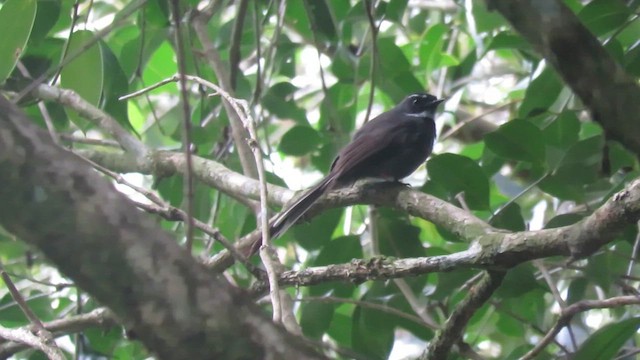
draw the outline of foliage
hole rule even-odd
[[[304,188],[328,170],[335,155],[372,108],[372,116],[393,106],[409,93],[426,90],[449,99],[437,125],[441,138],[431,159],[408,180],[414,187],[465,209],[497,228],[515,231],[557,227],[577,223],[638,175],[638,160],[623,145],[608,137],[559,77],[500,14],[488,11],[482,1],[427,2],[400,0],[370,1],[247,1],[244,11],[238,2],[212,1],[213,14],[205,27],[211,43],[206,44],[190,25],[192,12],[201,1],[182,0],[186,73],[219,84],[228,80],[235,97],[247,100],[258,122],[259,142],[266,157],[267,179],[273,184]],[[150,148],[180,150],[183,128],[179,87],[172,82],[122,102],[119,97],[170,78],[177,73],[175,32],[168,3],[163,0],[134,1],[6,0],[0,9],[0,32],[13,34],[0,42],[0,81],[7,92],[18,92],[41,74],[111,115]],[[423,309],[434,324],[442,325],[467,294],[481,270],[460,269],[394,281],[369,281],[362,284],[327,283],[288,291],[297,301],[296,314],[305,337],[328,340],[372,359],[397,356],[409,341],[422,345],[436,333],[415,311]],[[621,285],[637,279],[637,268],[628,273],[636,231],[627,229],[613,242],[588,258],[570,264],[563,258],[550,258],[516,267],[508,273],[501,288],[474,314],[462,337],[475,351],[490,357],[514,359],[529,351],[558,318],[559,308],[584,299],[608,298],[622,294]],[[428,221],[382,207],[369,212],[357,205],[349,211],[329,210],[288,232],[274,243],[286,267],[301,268],[341,263],[377,255],[400,258],[451,254],[465,249],[469,245]],[[31,281],[32,277],[53,284],[65,281],[47,261],[10,235],[0,231],[0,258],[39,319],[46,321],[99,306],[76,287],[58,287]],[[638,2],[564,0],[629,74],[640,77]],[[541,356],[549,359],[569,348],[583,354],[614,354],[636,340],[637,314],[631,306],[619,309],[597,310],[571,320],[575,338],[563,334]],[[195,155],[220,162],[237,173],[243,170],[220,96],[210,96],[211,90],[190,81],[188,95]],[[225,238],[235,240],[256,228],[255,213],[232,197],[199,181],[195,184],[192,216],[217,228]],[[111,135],[63,104],[47,100],[45,114],[29,96],[20,105],[44,129],[49,122],[71,149],[112,152],[116,149],[71,140],[81,137],[109,139]],[[115,358],[140,359],[149,356],[140,345],[115,329],[86,329],[79,338],[78,351]],[[176,208],[185,206],[184,181],[181,177],[131,177]],[[0,325],[14,327],[28,324],[5,288],[1,288]],[[200,230],[196,230],[193,253],[207,257],[225,249]],[[253,279],[241,264],[226,271],[240,287],[249,287]],[[185,236],[185,224],[158,218],[159,225],[173,232],[181,243]],[[205,47],[217,50],[225,73],[212,69]],[[41,357],[30,349],[15,356],[26,359]],[[615,331],[616,339],[608,339],[604,330]]]

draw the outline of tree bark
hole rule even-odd
[[[617,140],[636,155],[640,155],[640,121],[637,121],[637,114],[640,114],[640,88],[637,83],[606,50],[595,36],[582,24],[578,18],[561,0],[486,0],[489,9],[497,9],[527,41],[533,45],[558,72],[567,84],[591,111],[594,120],[600,123],[609,138]]]
[[[0,212],[0,222],[4,228],[24,241],[37,247],[64,273],[100,302],[109,307],[125,326],[132,330],[149,349],[164,359],[316,359],[323,358],[299,338],[289,334],[281,327],[273,324],[243,291],[233,287],[222,278],[213,274],[197,262],[147,216],[135,208],[131,202],[75,155],[55,145],[46,132],[38,128],[14,105],[0,96]]]

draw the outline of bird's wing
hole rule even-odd
[[[364,128],[355,135],[352,141],[342,150],[334,161],[331,168],[331,173],[337,174],[338,179],[342,175],[357,168],[361,165],[374,158],[381,152],[386,151],[393,151],[406,142],[406,136],[412,136],[417,128],[416,123],[411,121],[400,121],[396,122],[386,121],[383,127],[381,122],[375,127],[370,127],[371,131],[362,131]]]

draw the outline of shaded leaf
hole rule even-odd
[[[487,176],[476,162],[464,156],[448,153],[432,157],[428,162],[427,167],[430,179],[449,191],[449,196],[452,198],[460,193],[464,193],[464,198],[468,206],[472,209],[479,210],[488,209],[489,203],[489,182]]]
[[[278,148],[279,151],[287,155],[300,156],[304,155],[316,149],[321,141],[320,136],[316,130],[308,126],[295,126],[283,135]]]
[[[599,329],[586,340],[574,355],[576,359],[587,360],[612,359],[620,350],[624,344],[634,336],[640,326],[640,317],[634,317],[609,324]]]
[[[545,160],[545,148],[541,130],[526,120],[513,120],[501,126],[495,131],[485,136],[485,140],[486,146],[499,156],[510,159],[539,163]]]
[[[0,9],[0,32],[3,38],[0,42],[0,85],[4,82],[11,73],[23,53],[32,30],[37,9],[37,0],[7,0]]]

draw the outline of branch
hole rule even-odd
[[[228,71],[225,67],[219,54],[209,36],[207,24],[212,15],[212,11],[204,11],[200,12],[196,12],[192,19],[192,26],[203,48],[205,57],[209,65],[216,75],[221,88],[232,96],[235,96]],[[223,98],[223,105],[228,115],[232,135],[244,173],[251,178],[257,178],[257,169],[253,161],[250,148],[245,140],[249,137],[247,132],[236,113],[233,109],[231,104],[228,100]]]
[[[108,306],[127,328],[133,330],[148,349],[165,357],[174,359],[239,358],[317,359],[323,358],[301,340],[272,323],[244,293],[199,264],[150,218],[135,207],[128,198],[116,191],[110,183],[75,155],[55,145],[46,132],[36,126],[15,105],[0,96],[0,184],[0,223],[5,229],[24,241],[38,248],[67,276],[99,302]],[[69,256],[69,249],[73,249],[73,256]]]
[[[530,260],[554,256],[582,257],[591,254],[603,245],[615,239],[618,233],[628,224],[635,224],[640,217],[640,179],[636,179],[624,189],[616,194],[592,214],[576,224],[558,228],[510,233],[497,230],[478,235],[471,243],[467,250],[447,255],[427,257],[398,259],[378,258],[367,260],[353,260],[349,263],[308,268],[300,271],[286,271],[280,277],[280,285],[297,286],[307,286],[332,281],[346,281],[356,283],[372,280],[382,280],[421,275],[436,272],[444,272],[459,268],[498,269],[507,269]],[[430,196],[407,189],[397,191],[378,192],[378,199],[365,197],[360,199],[377,201],[382,196],[395,193],[400,199],[403,192],[413,193],[420,198],[429,199]],[[259,282],[254,285],[253,292],[263,292],[265,284]],[[390,200],[383,205],[399,208]],[[216,258],[210,265],[219,270]],[[409,204],[409,208],[415,211],[414,204]],[[432,199],[433,204],[441,200]],[[463,233],[464,238],[470,234]],[[372,203],[366,201],[360,203]],[[473,218],[467,215],[467,219]]]
[[[81,332],[92,327],[98,327],[107,328],[117,324],[114,316],[105,308],[98,308],[88,313],[74,316],[68,318],[51,321],[43,324],[45,329],[51,332],[55,338],[70,334]],[[26,344],[13,341],[4,341],[0,340],[0,358],[6,358],[29,347]],[[27,326],[20,328],[11,330],[18,330],[31,331],[32,326]]]
[[[458,305],[446,322],[445,328],[438,332],[435,337],[430,343],[425,353],[422,354],[421,359],[446,359],[453,345],[459,342],[464,329],[472,315],[490,298],[493,293],[500,285],[506,273],[491,271],[486,273],[481,281],[476,285],[470,289],[469,293]]]
[[[623,190],[612,197],[592,214],[578,223],[565,227],[535,231],[511,232],[495,229],[476,217],[461,209],[434,197],[406,187],[387,183],[357,184],[352,187],[332,191],[321,198],[309,212],[309,216],[313,216],[326,209],[361,204],[387,206],[430,221],[471,244],[468,250],[442,257],[407,259],[396,260],[388,270],[386,265],[375,274],[362,271],[360,267],[349,264],[332,266],[330,270],[305,270],[307,274],[284,273],[280,283],[288,284],[309,285],[321,281],[340,279],[350,280],[397,277],[415,275],[461,267],[487,268],[496,266],[507,268],[526,261],[552,256],[568,256],[575,258],[587,256],[615,238],[621,228],[640,220],[640,180],[634,180]],[[194,156],[194,176],[204,183],[237,198],[259,199],[259,185],[257,181],[233,172],[217,162]],[[137,164],[121,154],[109,154],[97,151],[81,151],[83,155],[104,166],[116,171],[150,173],[154,170],[167,176],[184,172],[184,158],[181,154],[169,152],[157,152],[148,157],[150,161],[144,164]],[[268,200],[273,205],[282,206],[293,197],[293,192],[278,186],[268,185]],[[223,251],[206,264],[219,271],[229,266],[232,257]],[[239,240],[236,247],[241,250],[253,244],[258,235],[255,231]],[[319,276],[328,277],[323,280]]]
[[[640,298],[636,296],[620,296],[602,300],[585,300],[577,302],[563,309],[561,314],[553,328],[545,335],[543,339],[538,342],[535,347],[520,359],[525,360],[534,359],[542,350],[552,342],[563,327],[567,326],[575,315],[582,312],[594,309],[612,308],[630,305],[636,305],[640,304]]]
[[[533,45],[558,72],[565,81],[591,111],[594,118],[611,138],[620,142],[635,154],[640,155],[640,123],[628,114],[640,114],[640,88],[637,83],[605,49],[598,40],[580,21],[577,17],[561,0],[487,0],[488,7],[499,11],[527,41]]]
[[[0,338],[1,338],[23,344],[41,351],[51,360],[64,360],[65,358],[58,348],[47,344],[45,340],[24,329],[11,329],[0,326]]]
[[[137,159],[142,158],[147,155],[148,151],[147,147],[139,140],[125,129],[113,118],[95,106],[86,101],[73,91],[47,85],[41,84],[33,90],[34,95],[42,99],[54,101],[71,108],[77,112],[96,126],[105,131],[110,135],[121,145],[124,150],[133,154]]]

